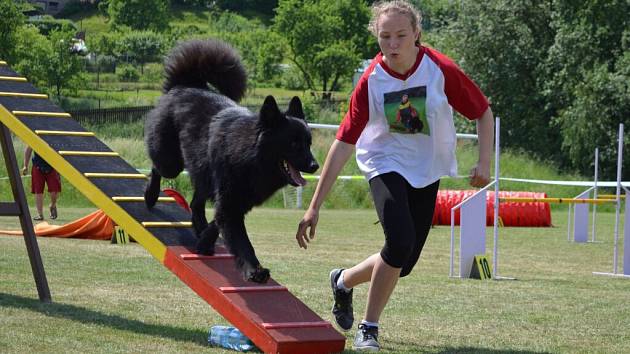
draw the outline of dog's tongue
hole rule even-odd
[[[290,164],[286,164],[288,165],[289,172],[292,179],[296,183],[301,186],[305,186],[307,182],[306,181],[301,175],[301,173],[297,170]]]

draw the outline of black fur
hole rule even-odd
[[[170,54],[165,63],[166,79],[163,93],[157,106],[149,113],[145,122],[145,141],[153,166],[150,180],[145,191],[145,201],[149,208],[154,206],[159,195],[161,177],[176,178],[184,168],[189,172],[194,190],[191,206],[193,227],[198,237],[197,252],[213,255],[216,238],[221,234],[230,250],[236,257],[238,264],[247,280],[264,283],[269,279],[269,271],[260,265],[245,229],[244,217],[247,212],[267,199],[275,192],[289,183],[295,185],[304,181],[287,171],[291,169],[312,173],[319,167],[310,151],[311,135],[298,97],[292,99],[286,112],[281,112],[272,96],[266,98],[258,115],[235,103],[243,97],[246,87],[246,73],[237,54],[228,44],[214,40],[196,41],[182,43]],[[214,219],[209,224],[205,216],[205,208],[208,198],[214,202],[215,212]]]

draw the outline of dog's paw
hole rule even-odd
[[[202,239],[201,239],[197,242],[196,247],[196,252],[199,254],[205,255],[209,255],[210,256],[215,254],[215,251],[214,244],[210,244]]]
[[[247,272],[246,277],[247,281],[250,281],[258,283],[267,283],[270,277],[270,273],[269,269],[263,268],[262,266],[258,265],[254,270]]]

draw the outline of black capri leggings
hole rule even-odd
[[[385,243],[380,253],[384,261],[389,265],[395,268],[402,268],[400,278],[409,274],[417,262],[428,235],[432,222],[439,185],[439,180],[423,188],[414,188],[399,173],[391,172],[372,178],[369,182],[377,213],[385,235]]]

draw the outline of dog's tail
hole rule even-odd
[[[210,40],[194,40],[183,42],[173,49],[165,61],[165,72],[166,78],[163,88],[165,93],[177,86],[181,86],[208,89],[208,83],[223,94],[237,102],[242,98],[246,91],[247,75],[239,55],[236,50],[226,43],[218,40],[208,39]]]

